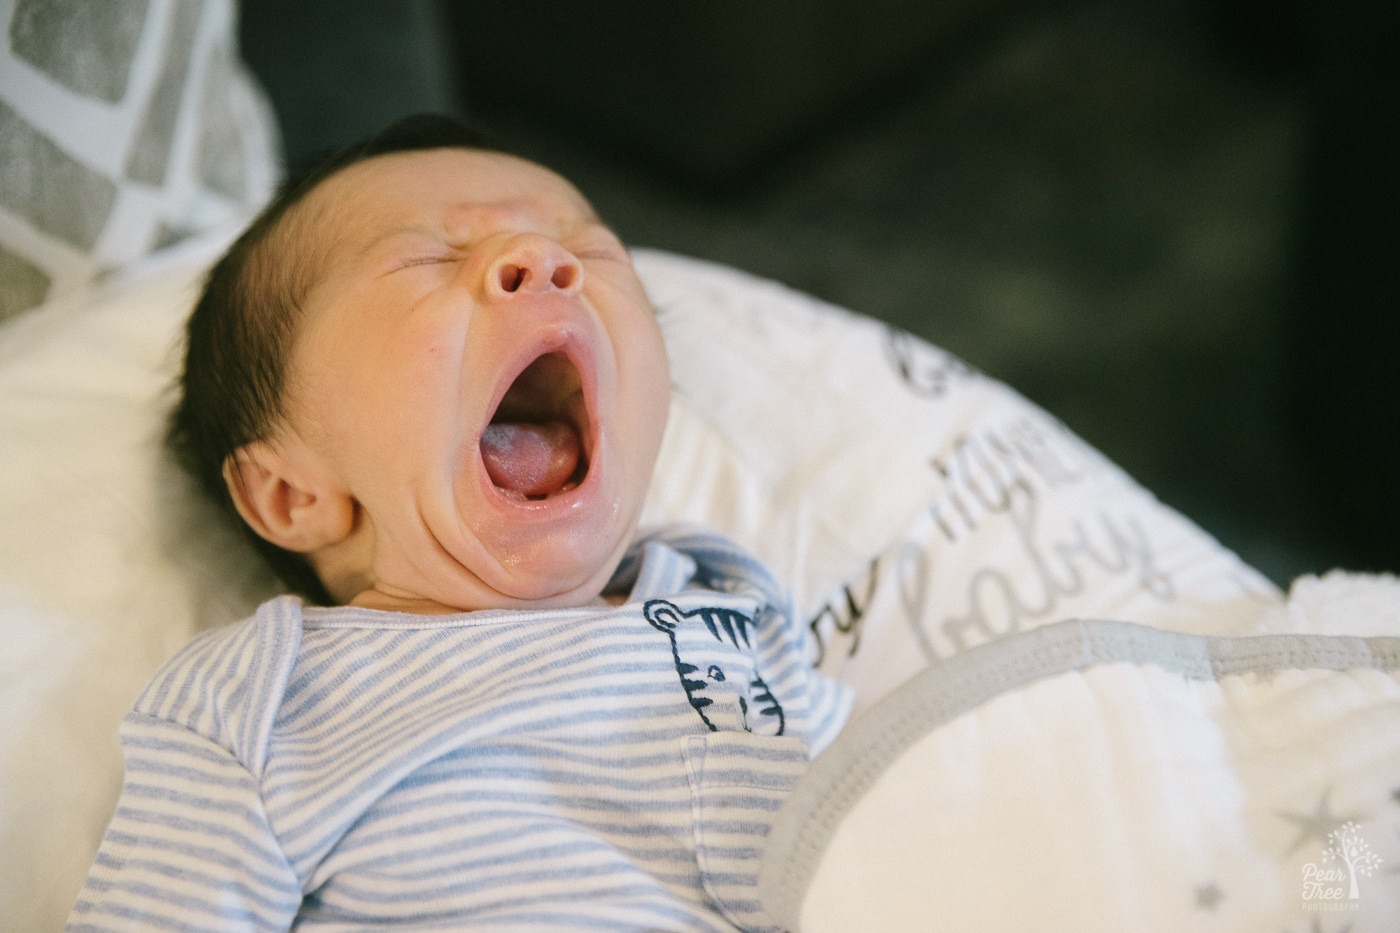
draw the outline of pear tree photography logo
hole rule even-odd
[[[1371,848],[1355,821],[1348,821],[1328,834],[1328,847],[1322,852],[1321,862],[1307,862],[1302,869],[1302,898],[1308,911],[1354,911],[1359,908],[1361,893],[1360,878],[1373,876],[1380,867],[1381,859]]]

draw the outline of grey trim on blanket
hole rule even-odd
[[[787,929],[796,929],[806,891],[826,849],[849,809],[867,792],[882,771],[920,737],[1001,694],[1053,676],[1113,663],[1151,664],[1194,680],[1215,680],[1234,675],[1308,669],[1341,671],[1355,669],[1400,670],[1400,637],[1368,638],[1296,634],[1224,637],[1188,635],[1120,621],[1072,620],[1018,633],[975,648],[922,671],[854,720],[815,762],[795,788],[767,840],[758,889],[766,911]]]

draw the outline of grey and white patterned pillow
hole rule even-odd
[[[276,181],[279,162],[275,122],[266,101],[238,57],[235,0],[0,0],[3,45],[0,49],[0,321],[57,296],[80,289],[104,271],[121,266],[187,234],[234,217],[266,199]]]

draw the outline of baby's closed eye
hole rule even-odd
[[[459,261],[462,257],[454,252],[450,253],[429,254],[413,256],[397,261],[387,274],[419,266],[442,264]]]
[[[619,247],[618,249],[598,249],[578,250],[572,251],[575,257],[582,260],[597,260],[623,262],[628,260],[625,250]]]

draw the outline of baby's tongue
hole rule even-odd
[[[493,482],[499,487],[526,497],[547,495],[561,490],[574,474],[580,457],[580,440],[574,427],[567,422],[553,421],[542,424],[505,422],[490,424],[483,433],[480,446],[486,468]]]

